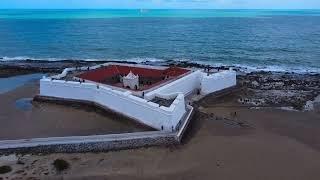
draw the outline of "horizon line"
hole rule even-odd
[[[277,8],[0,8],[0,10],[142,10],[140,9],[147,10],[320,10],[320,8]]]

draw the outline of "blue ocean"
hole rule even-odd
[[[232,65],[254,70],[263,70],[297,72],[320,72],[320,10],[161,10],[133,9],[131,10],[0,10],[0,61],[21,60],[29,59],[49,61],[62,60],[117,60],[141,62],[146,61],[154,61],[158,62],[170,60],[179,61],[187,61],[215,65]]]

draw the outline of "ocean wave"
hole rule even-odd
[[[123,62],[146,63],[154,64],[155,65],[169,62],[194,63],[202,65],[209,65],[215,67],[221,67],[223,66],[236,68],[243,72],[249,73],[258,71],[275,72],[286,72],[290,73],[309,74],[320,74],[320,68],[314,67],[299,66],[271,65],[255,65],[239,64],[225,63],[205,61],[198,61],[185,58],[174,58],[170,60],[161,59],[157,58],[139,58],[141,57],[134,58],[130,58],[120,59],[116,58],[112,59],[108,58],[36,58],[25,56],[18,56],[16,57],[0,57],[0,61],[47,61],[51,62],[58,61],[86,61],[97,62],[101,61],[104,62],[108,61]]]
[[[215,67],[223,67],[221,66],[229,67],[233,67],[238,69],[243,72],[247,73],[260,71],[271,72],[279,72],[283,73],[286,72],[290,73],[307,74],[319,74],[320,72],[320,68],[312,67],[299,66],[294,66],[274,65],[252,65],[242,64],[222,63],[218,62],[202,61],[197,61],[184,59],[182,60],[176,60],[178,61],[185,62],[189,62],[196,63],[202,65],[209,65]]]
[[[0,57],[0,61],[68,61],[72,60],[77,61],[119,61],[134,62],[138,63],[147,62],[162,62],[166,61],[166,60],[155,58],[134,58],[120,59],[116,58],[112,59],[108,58],[37,58],[25,56],[21,56],[11,57],[3,56],[5,57]]]
[[[68,60],[70,59],[56,58],[37,58],[25,56],[21,56],[11,57],[3,56],[5,57],[1,57],[0,60],[1,61],[28,61],[26,60],[31,61],[59,61]]]
[[[319,74],[320,72],[320,68],[308,67],[295,67],[275,65],[259,66],[254,66],[238,64],[233,65],[242,69],[243,69],[243,71],[248,73],[253,72],[261,71],[270,72],[280,72],[284,73],[286,72],[290,73],[305,74]]]

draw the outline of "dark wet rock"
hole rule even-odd
[[[92,66],[108,62],[121,63],[133,64],[137,64],[136,62],[120,61],[95,61],[73,60],[66,60],[56,61],[36,60],[29,59],[25,60],[0,61],[0,78],[3,77],[8,77],[12,76],[25,74],[40,73],[61,73],[62,70],[68,67],[73,67]]]
[[[56,169],[58,172],[64,171],[65,170],[69,168],[70,166],[70,164],[66,161],[62,159],[56,159],[53,163],[53,165]]]
[[[17,162],[17,164],[22,165],[26,164],[21,160],[19,159]]]
[[[254,81],[250,84],[252,84],[252,87],[259,87],[259,83],[256,81]]]
[[[0,174],[5,174],[11,172],[12,170],[11,166],[0,166]]]
[[[313,100],[316,96],[320,94],[320,76],[317,74],[305,74],[283,73],[257,72],[254,72],[243,76],[238,76],[238,83],[252,92],[250,96],[244,96],[239,98],[238,100],[240,103],[254,106],[277,106],[281,107],[285,106],[290,107],[294,107],[295,109],[302,110],[307,102],[308,101]]]
[[[320,112],[320,95],[319,95],[312,100],[307,101],[307,102],[304,107],[304,110],[307,111],[311,111]]]
[[[21,174],[25,172],[24,170],[18,170],[14,173],[17,174]]]

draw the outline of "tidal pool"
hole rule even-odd
[[[44,77],[45,75],[46,74],[36,73],[38,74],[33,74],[23,75],[15,76],[7,78],[0,78],[0,94],[8,92],[29,82],[41,79],[43,75]]]

